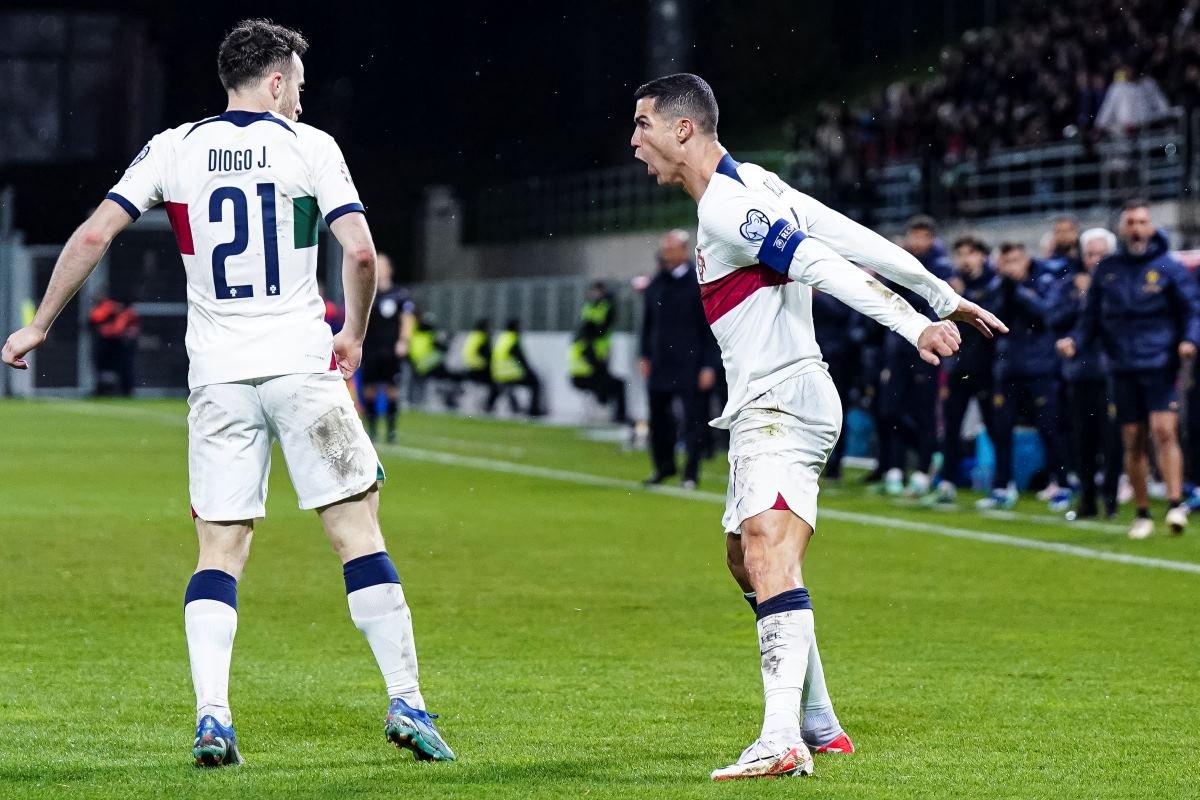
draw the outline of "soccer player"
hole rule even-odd
[[[219,47],[218,72],[229,98],[224,113],[159,133],[145,146],[94,213],[67,241],[32,324],[13,333],[2,348],[5,364],[27,369],[26,355],[43,343],[56,317],[94,269],[117,234],[153,205],[165,204],[186,271],[189,318],[186,342],[190,362],[189,469],[191,502],[199,541],[199,561],[185,592],[184,618],[198,712],[193,757],[198,766],[241,764],[228,695],[229,670],[237,619],[237,584],[249,552],[255,520],[264,516],[272,439],[279,439],[301,508],[315,509],[343,567],[351,619],[366,637],[384,677],[390,699],[385,737],[422,760],[454,760],[454,754],[433,726],[420,692],[410,613],[378,524],[379,483],[383,474],[343,382],[358,367],[375,285],[376,253],[359,197],[337,144],[329,135],[299,122],[307,42],[301,34],[261,19],[239,22]],[[316,280],[318,214],[342,245],[346,320],[336,337],[325,323]]]
[[[385,413],[386,441],[393,444],[396,440],[396,423],[399,393],[397,377],[400,367],[400,359],[406,356],[415,325],[415,304],[404,291],[394,286],[391,259],[380,252],[377,256],[377,274],[376,295],[371,310],[363,347],[363,361],[360,375],[361,379],[364,412],[367,420],[368,433],[373,441],[377,440],[378,424],[377,398],[379,385],[384,387],[386,407]]]
[[[902,335],[932,365],[957,351],[961,337],[952,320],[966,320],[986,335],[1006,329],[995,316],[959,296],[906,252],[791,187],[759,166],[737,163],[717,140],[718,105],[708,84],[695,75],[679,74],[657,79],[638,88],[631,146],[660,184],[679,185],[698,203],[699,229],[696,260],[704,311],[720,346],[729,384],[729,402],[714,426],[730,429],[730,476],[724,524],[729,568],[756,610],[765,703],[761,734],[733,764],[712,773],[713,780],[812,774],[811,750],[850,752],[853,748],[830,703],[815,639],[811,601],[802,576],[802,562],[816,522],[817,478],[839,435],[842,417],[839,400],[813,333],[810,286],[830,294]],[[932,322],[849,260],[918,293],[944,321]]]

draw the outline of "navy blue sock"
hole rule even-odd
[[[387,583],[401,583],[397,572],[386,551],[381,551],[376,553],[353,559],[345,563],[343,568],[345,585],[347,594],[372,586]]]
[[[789,611],[800,610],[811,610],[812,606],[808,590],[803,587],[781,593],[765,601],[757,603],[756,610],[757,619],[761,620],[772,615]]]
[[[237,580],[227,573],[220,570],[210,569],[196,572],[190,579],[185,594],[185,606],[195,600],[209,599],[224,603],[237,611]]]
[[[757,611],[757,604],[756,593],[752,591],[743,593],[744,598],[752,610],[753,611]]]

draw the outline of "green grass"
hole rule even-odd
[[[575,430],[413,415],[401,423],[404,446],[519,465],[618,478],[601,486],[416,460],[414,452],[385,448],[384,528],[414,613],[425,694],[460,762],[421,765],[387,747],[381,737],[386,698],[369,650],[348,620],[339,567],[312,514],[300,512],[278,459],[268,506],[242,586],[231,695],[247,767],[201,772],[189,764],[193,708],[180,607],[195,548],[187,501],[185,412],[181,403],[3,403],[0,412],[0,797],[401,797],[405,798],[646,797],[1194,797],[1200,776],[1198,575],[949,538],[871,524],[823,520],[806,566],[831,693],[860,753],[819,759],[813,780],[712,785],[707,772],[732,760],[757,733],[761,700],[753,619],[724,568],[719,503],[632,490],[624,483],[647,473],[646,455],[583,439]],[[825,491],[822,507],[1200,564],[1198,535],[1130,543],[1117,531],[908,508],[847,484]],[[723,465],[712,463],[701,489],[723,493]]]

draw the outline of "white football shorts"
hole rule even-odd
[[[781,495],[788,508],[816,530],[818,478],[840,435],[842,423],[842,407],[835,387],[826,369],[823,365],[785,380],[756,398],[736,413],[730,425],[729,476],[726,508],[722,522],[726,532],[738,535],[743,521],[775,506]]]
[[[234,521],[264,517],[273,440],[279,441],[301,509],[315,509],[361,493],[382,478],[382,469],[339,372],[296,374],[196,387],[189,395],[189,484],[193,514],[207,521]]]

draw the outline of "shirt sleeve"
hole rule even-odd
[[[166,157],[167,143],[161,134],[151,139],[134,158],[121,178],[106,195],[106,199],[115,202],[125,210],[133,220],[137,220],[144,212],[163,201],[162,159]]]
[[[317,204],[324,216],[326,223],[330,225],[337,219],[345,214],[354,212],[365,213],[364,209],[339,146],[332,137],[323,134],[315,163],[314,175]]]
[[[903,298],[883,285],[880,281],[847,261],[822,242],[810,236],[797,243],[790,261],[787,274],[799,283],[811,286],[834,297],[846,305],[873,319],[900,335],[915,346],[921,333],[932,323],[918,312]]]
[[[913,291],[928,303],[939,318],[945,318],[957,309],[960,298],[945,280],[932,274],[911,254],[883,237],[814,199],[796,192],[803,201],[801,206],[807,235],[822,242],[843,258],[861,267],[865,267],[892,281]]]

